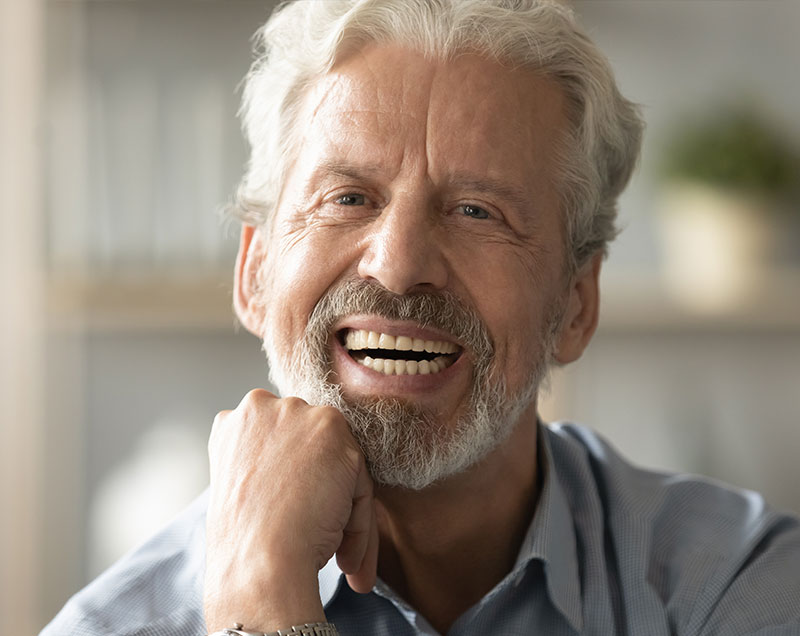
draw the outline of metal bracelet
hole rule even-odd
[[[315,623],[306,623],[302,625],[294,626],[287,630],[279,630],[267,633],[244,631],[242,623],[235,623],[233,628],[224,629],[208,636],[338,636],[338,632],[332,623],[322,622]]]

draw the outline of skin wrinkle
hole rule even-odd
[[[423,140],[425,151],[424,155],[426,163],[426,167],[433,165],[433,149],[429,132],[432,128],[433,124],[431,119],[433,115],[431,105],[431,101],[433,98],[432,87],[436,85],[436,80],[439,74],[442,70],[442,65],[439,63],[428,85],[427,90],[428,99],[425,112],[425,124],[423,128],[425,136]],[[430,171],[426,169],[425,173],[427,182],[429,187],[434,186],[435,183]]]
[[[344,64],[335,67],[336,79],[321,80],[327,85],[309,93],[308,99],[325,94],[325,103],[306,103],[304,113],[314,113],[312,122],[300,121],[305,141],[282,192],[284,205],[275,212],[278,219],[274,250],[267,250],[266,267],[273,268],[265,306],[274,356],[270,367],[289,370],[301,366],[292,362],[292,342],[298,342],[317,301],[343,282],[355,278],[370,279],[400,294],[415,290],[446,290],[487,320],[495,347],[490,377],[524,398],[528,414],[535,411],[535,396],[527,397],[532,360],[549,358],[545,345],[553,331],[545,307],[565,305],[562,270],[563,250],[558,239],[564,235],[546,155],[552,152],[553,131],[563,122],[561,93],[540,77],[499,72],[479,58],[465,57],[447,73],[441,73],[442,63],[424,64],[395,48],[382,50],[368,70]],[[422,393],[412,399],[437,419],[423,435],[453,434],[463,411],[457,404],[468,398],[469,374],[460,371],[434,399]],[[529,130],[521,135],[518,124],[510,124],[521,105],[542,111],[543,130]],[[458,207],[467,202],[487,208],[490,219],[471,219]],[[343,386],[350,395],[369,395],[354,377],[344,376]],[[336,199],[346,192],[365,196],[364,205],[337,205]],[[403,81],[387,82],[386,53]],[[322,350],[330,350],[332,334],[326,332]],[[288,377],[280,392],[293,394]],[[512,309],[520,294],[523,300],[519,310]],[[431,90],[421,94],[417,88],[424,83]],[[499,82],[491,91],[486,81]]]
[[[534,254],[545,249],[550,250],[547,246],[533,245],[532,237],[539,233],[535,217],[526,219],[532,226],[524,235],[513,227],[519,217],[523,216],[524,197],[514,189],[495,182],[461,175],[455,182],[454,190],[471,189],[480,190],[505,199],[511,199],[513,205],[520,207],[511,214],[503,214],[501,208],[506,206],[495,203],[493,207],[497,207],[503,215],[503,221],[507,221],[512,233],[495,238],[491,232],[481,238],[486,241],[497,240],[500,244],[509,241],[516,247],[530,249]],[[341,176],[362,182],[367,179],[377,179],[381,170],[375,166],[362,166],[352,167],[340,162],[329,161],[322,164],[312,177],[306,190],[306,196],[315,189],[321,189],[324,178],[322,173],[328,173],[324,176]],[[313,211],[319,208],[328,194],[324,193],[313,195],[316,197],[310,206],[292,216],[299,223],[302,216],[310,218],[314,216]],[[371,182],[365,189],[384,190],[382,186],[374,187]],[[452,204],[446,203],[441,206],[445,211]],[[381,200],[376,207],[380,208],[385,205]],[[439,200],[447,198],[440,196]],[[354,189],[360,189],[356,185]]]
[[[344,80],[341,76],[332,73],[327,76],[324,81],[315,82],[305,95],[301,96],[301,107],[298,119],[302,119],[303,111],[308,103],[316,103],[316,105],[310,114],[309,121],[309,128],[313,127],[316,121],[320,108],[326,103],[330,96]],[[325,92],[320,92],[323,87]],[[306,140],[304,135],[304,142]]]
[[[441,206],[441,213],[447,212],[449,208],[456,205],[455,200],[451,203],[446,203],[451,197],[447,192],[451,190],[455,192],[470,190],[508,201],[514,209],[512,214],[503,213],[503,208],[508,209],[509,206],[495,202],[486,204],[498,209],[504,221],[511,225],[520,224],[524,219],[534,225],[523,232],[519,229],[512,228],[522,238],[527,238],[538,230],[535,217],[522,219],[527,202],[523,194],[515,188],[509,187],[494,179],[477,177],[465,174],[457,174],[444,185],[437,189],[429,178],[430,189],[445,193],[437,198],[446,202]],[[370,182],[365,189],[384,190],[382,186],[376,186],[372,183],[379,180],[381,169],[372,165],[360,166],[350,166],[342,162],[325,161],[310,179],[307,193],[320,188],[326,177],[340,176],[358,182]],[[376,207],[382,207],[386,204],[381,200]],[[381,194],[380,199],[388,198],[387,195]],[[324,194],[319,197],[320,201],[325,198]]]
[[[347,114],[350,122],[358,126],[358,120],[354,115],[358,113],[373,115],[372,119],[364,126],[362,121],[360,128],[368,130],[370,124],[379,126],[380,116],[385,114],[383,107],[378,110],[372,109],[366,109],[362,110],[350,109]],[[430,163],[431,148],[428,142],[428,130],[431,125],[431,115],[430,102],[433,97],[433,91],[429,90],[426,110],[427,120],[425,127],[425,138],[426,152],[428,156],[428,163]],[[329,83],[323,95],[328,99],[332,92],[335,87],[340,88],[348,83],[337,75],[334,80]],[[432,80],[428,82],[429,87],[434,84],[438,75],[441,71],[441,64],[438,64]],[[400,165],[400,172],[407,163],[408,146],[404,146],[404,158]],[[367,67],[372,75],[376,75],[375,66],[368,63]],[[401,85],[406,93],[409,82],[403,78]],[[321,107],[319,103],[314,110],[314,120],[318,115]],[[370,59],[361,51],[359,57],[363,60]],[[491,242],[494,237],[490,234],[483,238]],[[519,204],[522,197],[514,196],[515,203]],[[491,92],[487,90],[485,99],[489,99]],[[432,182],[429,173],[426,180]],[[418,91],[419,87],[415,85],[414,90]],[[412,116],[411,121],[415,121]]]
[[[298,128],[298,123],[303,117],[306,106],[309,102],[318,104],[309,115],[311,123],[315,121],[319,108],[325,103],[329,92],[333,91],[336,86],[337,81],[342,79],[333,75],[334,82],[323,85],[321,80],[311,82],[308,88],[302,89],[296,103],[299,104],[286,128],[293,138]],[[275,213],[283,203],[283,197],[286,189],[281,186],[272,209],[263,220],[262,226],[266,231],[268,235],[272,233],[277,215]],[[293,170],[299,155],[299,148],[308,140],[303,136],[294,144],[298,150],[286,158],[282,169],[280,183],[285,184],[287,177]],[[316,100],[311,100],[309,95],[318,93],[322,86],[327,86],[327,90]]]
[[[500,180],[493,179],[490,175],[481,175],[479,178],[469,174],[461,173],[455,173],[450,175],[449,182],[454,189],[461,189],[472,190],[498,197],[507,201],[516,208],[516,212],[521,215],[525,209],[529,206],[529,202],[522,191],[517,188],[505,184]]]

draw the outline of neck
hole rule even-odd
[[[536,413],[534,404],[520,420],[509,439],[469,471],[420,491],[382,487],[377,492],[381,544],[378,574],[402,597],[425,616],[440,633],[445,633],[456,619],[489,592],[512,568],[534,511],[539,491],[536,456]]]

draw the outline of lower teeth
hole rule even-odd
[[[451,362],[442,355],[430,361],[426,360],[419,361],[411,360],[398,360],[379,358],[375,359],[368,356],[358,361],[359,363],[375,371],[380,372],[386,375],[424,375],[437,373],[451,365]]]

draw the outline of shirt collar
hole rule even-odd
[[[543,561],[548,593],[552,602],[577,632],[582,631],[582,606],[574,524],[566,498],[557,476],[547,432],[543,424],[539,423],[538,441],[540,468],[543,484],[535,513],[519,552],[514,570],[519,570],[535,559]],[[334,600],[345,579],[333,557],[319,573],[320,597],[325,609]]]
[[[540,473],[543,483],[535,513],[522,544],[514,570],[518,570],[536,558],[543,563],[548,593],[552,602],[576,631],[581,632],[583,623],[582,618],[583,613],[574,521],[564,492],[556,472],[548,434],[545,426],[539,422],[538,447],[538,456],[540,464]]]

